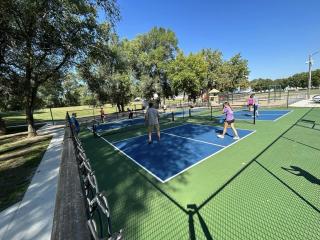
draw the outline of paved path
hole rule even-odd
[[[61,126],[53,126],[47,125],[37,131],[40,134],[45,134],[49,133],[53,135],[53,137],[41,162],[38,167],[34,176],[21,202],[14,205],[5,210],[0,213],[0,239],[3,240],[43,240],[47,240],[51,238],[51,234],[54,211],[56,196],[56,191],[57,187],[63,140],[64,130]]]
[[[295,103],[288,105],[291,107],[320,107],[320,103],[317,103],[313,102],[312,97],[314,96],[313,94],[309,100],[302,100]]]

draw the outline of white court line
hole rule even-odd
[[[163,134],[165,134],[176,137],[185,139],[197,142],[199,142],[211,145],[218,146],[223,148],[227,146],[212,143],[204,141],[191,138],[181,136],[173,134],[163,132]]]
[[[103,137],[101,135],[97,134],[97,135],[114,148],[125,156],[127,157],[142,168],[147,172],[157,179],[159,181],[162,183],[164,183],[164,181],[154,174],[139,163],[131,157],[128,155],[123,151],[107,140]]]
[[[238,142],[244,139],[252,134],[256,132],[257,131],[254,131],[250,133],[244,137],[239,139],[239,140],[236,141],[225,147],[210,155],[195,163],[187,168],[172,176],[164,181],[162,182],[165,183],[175,177],[179,175],[193,167],[197,165],[211,157],[215,155],[229,147]]]
[[[289,112],[274,120],[273,121],[273,122],[278,121],[278,120],[292,112],[294,111],[292,110],[290,111]]]
[[[219,150],[208,156],[184,169],[176,174],[165,180],[163,180],[158,177],[143,166],[116,146],[112,143],[107,140],[100,135],[98,134],[99,138],[100,137],[106,142],[112,146],[121,153],[127,157],[138,165],[142,168],[147,172],[153,176],[159,181],[162,183],[165,183],[177,176],[188,170],[204,161],[209,158],[238,142],[244,139],[252,134],[256,132],[256,130],[252,131],[251,129],[252,132],[236,141],[227,146],[224,146]],[[194,125],[190,123],[186,123],[188,124],[185,124],[173,127],[171,128],[179,127],[185,125]],[[200,124],[194,124],[197,125],[202,125]],[[204,125],[206,126],[210,126],[210,125]],[[174,136],[179,137],[181,136],[176,136],[176,135]],[[241,130],[245,130],[247,129],[243,129]],[[168,135],[172,135],[174,134],[170,134]],[[213,126],[211,126],[211,127],[215,127]],[[210,143],[209,143],[209,144],[213,145]]]
[[[216,128],[223,129],[223,127],[221,126],[210,125],[206,124],[194,123],[186,123],[192,125],[207,126],[215,128],[216,126]],[[253,131],[257,131],[255,130],[249,129],[237,128],[236,129],[242,130]]]
[[[145,136],[149,135],[148,134],[145,134],[141,135],[128,138],[113,142],[111,143],[118,143],[124,141],[129,140],[140,137]],[[181,125],[180,125],[164,129],[161,131],[159,132],[164,133],[162,132],[168,129],[171,129],[179,127],[186,125],[188,124],[183,124]]]

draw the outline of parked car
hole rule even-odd
[[[313,101],[316,103],[320,103],[320,95],[316,95],[313,97]]]

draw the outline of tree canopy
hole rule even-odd
[[[119,19],[119,12],[114,0],[101,0],[97,1],[89,0],[68,1],[56,0],[51,1],[43,0],[38,1],[32,0],[2,0],[0,3],[0,22],[1,26],[0,31],[0,75],[1,91],[6,95],[22,96],[22,103],[25,107],[29,136],[34,136],[36,133],[34,126],[33,113],[36,103],[37,95],[40,87],[50,80],[54,81],[60,78],[68,69],[71,66],[85,55],[88,47],[94,45],[99,32],[98,30],[100,26],[97,20],[98,9],[102,9],[106,14],[108,20],[112,23]]]
[[[286,78],[277,79],[273,80],[269,79],[262,79],[262,78],[251,80],[250,84],[254,91],[259,91],[268,90],[270,85],[276,85],[281,86],[282,89],[285,89],[286,87],[297,88],[307,88],[308,86],[308,79],[309,75],[308,72],[301,72],[303,73],[298,73]],[[320,85],[320,69],[319,69],[312,71],[312,87],[319,87]]]

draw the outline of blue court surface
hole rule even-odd
[[[161,141],[159,142],[155,133],[153,136],[153,144],[147,144],[147,135],[139,136],[111,143],[114,147],[118,149],[129,158],[152,175],[161,182],[166,182],[195,165],[246,137],[254,132],[250,130],[237,129],[240,137],[240,140],[233,140],[233,134],[231,129],[229,129],[223,140],[216,136],[223,131],[221,127],[192,124],[185,124],[179,126],[163,130],[161,133]]]
[[[277,121],[277,120],[291,112],[290,110],[259,110],[258,108],[258,115],[256,116],[256,120],[271,121]],[[234,111],[234,116],[237,121],[237,119],[242,120],[248,120],[253,119],[253,112],[249,112],[248,110],[240,110],[238,111]],[[224,119],[225,117],[225,115],[221,115],[217,117],[220,119]]]

